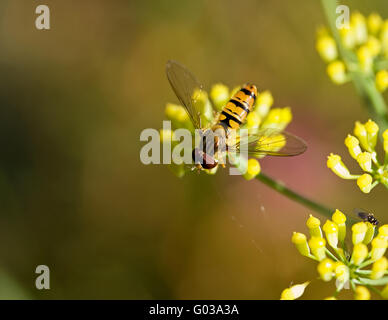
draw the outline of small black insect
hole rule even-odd
[[[365,222],[368,222],[372,224],[373,225],[377,226],[379,223],[379,222],[376,217],[375,217],[373,213],[366,212],[365,210],[357,209],[355,209],[356,214]]]

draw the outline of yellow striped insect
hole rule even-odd
[[[195,129],[199,129],[203,140],[200,146],[193,149],[192,156],[196,167],[200,169],[211,169],[215,167],[219,164],[219,160],[220,152],[235,152],[241,150],[246,150],[249,156],[257,157],[261,157],[265,155],[278,156],[294,156],[303,153],[307,147],[303,140],[295,136],[281,130],[268,128],[255,133],[248,133],[246,139],[244,139],[236,133],[231,140],[232,133],[235,133],[245,121],[247,116],[254,106],[257,94],[257,89],[255,85],[249,84],[244,85],[227,103],[219,114],[216,122],[209,127],[205,128],[201,126],[201,113],[196,106],[195,101],[202,86],[188,69],[176,61],[167,61],[166,70],[167,76],[172,88],[182,105],[184,106]],[[209,144],[208,135],[212,137]]]

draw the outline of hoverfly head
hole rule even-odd
[[[204,169],[211,169],[217,166],[218,162],[214,157],[204,152],[198,148],[194,148],[196,149],[193,149],[192,156],[194,163],[197,167],[200,166]]]

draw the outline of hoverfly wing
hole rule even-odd
[[[307,147],[306,143],[301,139],[289,133],[276,129],[268,128],[252,134],[248,133],[248,137],[244,139],[241,135],[234,146],[228,146],[228,150],[243,151],[247,151],[249,156],[260,157],[265,155],[276,156],[295,156],[301,154],[306,151]]]
[[[196,107],[196,98],[199,94],[202,89],[202,85],[198,82],[193,74],[185,67],[179,63],[173,60],[169,60],[166,65],[166,73],[171,86],[173,90],[178,98],[180,102],[185,108],[195,128],[200,128],[201,124],[200,117],[200,111]]]

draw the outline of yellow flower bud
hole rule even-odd
[[[280,130],[283,130],[291,120],[292,116],[290,110],[290,108],[283,108],[285,109],[278,108],[274,108],[269,111],[269,112],[265,118],[261,126],[263,128],[276,128]]]
[[[213,120],[213,109],[209,100],[208,95],[206,91],[200,90],[199,89],[194,91],[193,96],[193,103],[196,109],[200,111],[201,117],[202,125],[205,126],[210,122]]]
[[[327,220],[325,224],[323,226],[323,231],[325,232],[326,238],[330,246],[334,248],[337,248],[338,242],[338,226],[333,222],[329,220]]]
[[[316,48],[322,59],[327,62],[330,62],[336,59],[338,55],[336,44],[335,40],[331,37],[326,35],[326,36],[319,37],[316,44]]]
[[[298,298],[303,295],[304,292],[306,287],[308,286],[309,282],[306,282],[302,284],[298,284],[284,290],[283,291],[281,294],[281,296],[280,300],[294,300]]]
[[[286,107],[281,109],[280,122],[280,124],[282,128],[282,131],[292,120],[292,114],[291,109],[290,107]]]
[[[261,119],[259,115],[255,112],[250,112],[247,117],[246,120],[246,124],[249,129],[259,128],[261,121]]]
[[[359,265],[364,261],[368,254],[368,249],[366,245],[362,243],[358,243],[354,245],[353,251],[351,259],[351,262],[356,265]]]
[[[320,220],[310,214],[309,218],[307,220],[306,224],[309,230],[311,237],[317,237],[322,238],[322,232],[320,226]]]
[[[374,260],[374,261],[379,259],[384,256],[386,249],[387,249],[388,241],[386,238],[379,236],[375,238],[372,241],[371,246],[372,244],[371,255],[371,259]]]
[[[359,45],[364,43],[367,39],[368,35],[366,22],[364,16],[358,12],[356,12],[351,15],[350,23],[350,27],[354,30],[356,43],[357,44]]]
[[[292,238],[291,240],[295,245],[300,254],[304,256],[309,256],[310,254],[310,250],[308,245],[306,236],[305,235],[301,233],[293,232]]]
[[[343,28],[339,30],[342,42],[345,47],[349,49],[353,49],[356,44],[356,42],[355,31],[351,28]]]
[[[185,108],[180,105],[170,103],[166,103],[165,113],[168,119],[171,120],[172,124],[174,128],[182,128],[193,129],[193,127]]]
[[[368,144],[373,151],[375,147],[376,146],[379,128],[377,124],[373,121],[370,118],[365,124],[365,128],[367,132],[367,134]]]
[[[388,240],[388,224],[385,224],[381,226],[378,230],[379,231],[378,233],[378,237],[382,237]]]
[[[180,122],[182,122],[188,119],[188,115],[186,111],[182,106],[170,103],[167,103],[165,110],[165,113],[168,119],[173,120],[177,120]]]
[[[341,262],[339,261],[338,261],[334,263],[334,270],[335,276],[338,281],[343,284],[347,282],[349,279],[349,270],[347,266]]]
[[[221,110],[225,106],[229,99],[230,95],[229,89],[226,85],[219,83],[214,85],[213,85],[210,91],[210,97],[213,102],[213,104],[217,110]]]
[[[357,157],[362,151],[359,145],[359,140],[355,137],[349,134],[345,140],[345,144],[351,156],[355,159],[357,158]]]
[[[321,261],[320,262],[317,267],[317,270],[322,280],[327,282],[331,280],[334,274],[333,271],[334,267],[334,263],[331,259],[327,258],[326,258]]]
[[[346,82],[347,81],[347,77],[345,69],[345,64],[341,61],[337,60],[332,62],[327,66],[327,73],[332,81],[336,84],[342,84]]]
[[[338,236],[340,241],[344,241],[346,234],[346,223],[345,225],[346,220],[346,216],[342,212],[337,209],[336,210],[332,216],[332,218],[333,222],[337,224],[338,228]]]
[[[332,170],[335,174],[344,179],[348,179],[352,178],[352,177],[349,171],[345,165],[342,161],[340,156],[339,155],[335,155],[331,153],[328,157],[327,163],[327,167]]]
[[[308,242],[308,243],[313,254],[319,261],[324,260],[322,259],[326,258],[326,243],[325,239],[317,237],[312,237]]]
[[[356,159],[358,163],[362,169],[363,170],[367,172],[371,172],[372,170],[372,154],[368,152],[363,152],[359,154]]]
[[[374,262],[372,267],[372,271],[370,277],[370,278],[375,280],[378,279],[379,279],[384,276],[386,269],[387,271],[388,266],[388,262],[387,258],[383,257]]]
[[[363,241],[367,230],[367,226],[365,222],[361,222],[354,224],[352,227],[352,241],[354,245],[355,245],[362,242]]]
[[[377,89],[381,92],[384,92],[388,87],[388,71],[386,70],[381,70],[377,72],[375,81]]]
[[[369,50],[372,55],[372,57],[375,57],[380,53],[381,49],[381,44],[379,40],[373,36],[369,36],[369,37],[365,45]]]
[[[368,46],[364,45],[357,50],[357,55],[360,65],[361,69],[366,73],[368,73],[372,71],[373,63],[373,55],[371,51]]]
[[[368,133],[366,129],[364,124],[362,124],[358,121],[355,122],[354,133],[355,135],[358,139],[361,145],[364,149],[368,151],[372,151],[369,145],[368,140]]]
[[[255,107],[254,109],[259,115],[262,118],[266,117],[273,103],[273,97],[270,91],[267,90],[259,94],[256,100]]]
[[[371,175],[367,174],[362,174],[357,180],[357,184],[362,192],[367,193],[368,193],[371,191],[373,179]]]
[[[248,160],[247,168],[247,172],[243,175],[246,180],[250,180],[254,178],[260,173],[261,169],[261,167],[259,161],[253,158],[252,158]]]
[[[381,27],[383,23],[383,21],[380,15],[376,13],[372,13],[368,16],[367,21],[367,23],[368,29],[371,34],[377,34]]]
[[[368,244],[371,242],[374,236],[375,230],[375,225],[370,224],[372,223],[367,222],[367,229],[368,227],[366,234],[364,238],[363,243],[367,245]]]
[[[366,287],[362,286],[357,286],[355,290],[354,299],[357,300],[369,300],[370,298],[370,293],[368,289]]]

